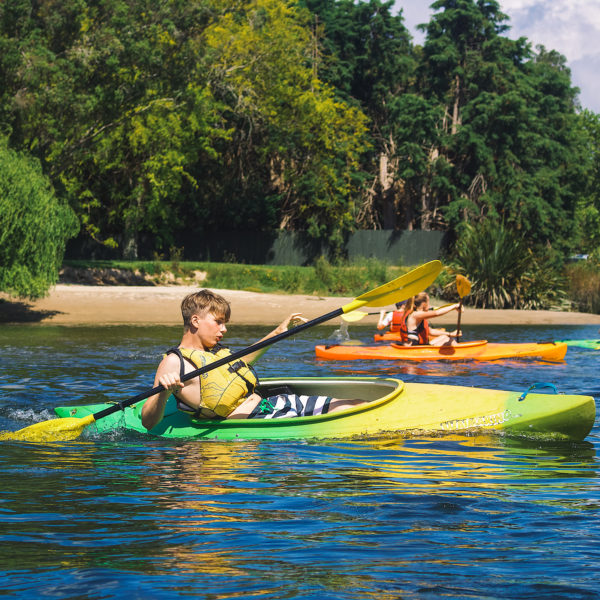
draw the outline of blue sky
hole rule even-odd
[[[508,16],[510,29],[505,35],[513,39],[525,36],[533,47],[541,43],[549,50],[556,50],[566,57],[571,72],[572,84],[580,89],[579,100],[582,106],[596,113],[600,113],[600,0],[499,0],[501,11]],[[413,35],[414,43],[422,43],[423,35],[415,29],[417,24],[429,22],[431,13],[428,0],[395,0],[395,8],[403,8],[404,22]]]

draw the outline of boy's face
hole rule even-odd
[[[210,349],[220,341],[227,330],[225,318],[221,316],[216,316],[212,313],[207,313],[203,315],[194,314],[191,319],[191,324],[196,330],[202,344],[206,349]]]

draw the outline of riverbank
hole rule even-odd
[[[47,297],[33,302],[23,302],[11,300],[4,294],[0,294],[0,323],[35,323],[57,325],[108,325],[131,324],[137,325],[154,324],[181,325],[180,303],[185,294],[198,290],[198,286],[95,286],[75,284],[57,284]],[[264,325],[277,324],[292,312],[300,312],[308,319],[315,318],[341,307],[350,302],[352,298],[257,293],[235,290],[214,290],[228,299],[232,308],[232,324]],[[461,319],[464,325],[492,325],[501,324],[524,325],[600,325],[600,315],[570,312],[472,309],[467,307]],[[435,320],[437,325],[451,325],[457,320],[454,312]],[[361,324],[375,324],[378,316],[366,316]],[[373,312],[377,309],[367,309]]]

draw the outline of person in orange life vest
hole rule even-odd
[[[264,348],[246,356],[244,360],[236,361],[233,373],[228,364],[213,370],[221,373],[216,376],[209,371],[205,375],[182,382],[181,377],[199,366],[194,360],[210,362],[229,352],[219,344],[227,330],[226,325],[230,316],[230,305],[223,297],[209,290],[202,290],[187,295],[181,303],[184,331],[179,346],[168,351],[158,366],[154,381],[154,386],[162,385],[165,389],[146,400],[142,409],[142,424],[150,431],[162,420],[168,398],[173,394],[178,402],[178,408],[200,419],[221,418],[277,418],[283,416],[298,416],[336,412],[364,402],[360,399],[339,399],[322,396],[310,396],[281,394],[275,397],[263,399],[255,390],[251,380],[257,381],[256,375],[249,375],[249,365],[263,354]],[[293,313],[263,339],[267,339],[284,332],[295,322],[307,322],[299,313]],[[232,394],[228,387],[220,397],[219,386],[214,384],[206,386],[206,382],[219,378],[235,379],[239,385]],[[290,404],[296,413],[290,415]]]
[[[404,307],[406,300],[395,304],[396,310],[388,312],[382,309],[380,313],[379,320],[377,324],[377,329],[379,330],[384,329],[389,326],[390,328],[390,332],[399,332],[404,314]]]
[[[457,331],[447,332],[443,330],[431,328],[428,321],[433,318],[439,317],[459,308],[461,304],[457,303],[433,310],[431,310],[429,304],[429,297],[427,293],[423,292],[408,300],[406,305],[402,327],[400,332],[402,342],[406,345],[426,345],[428,344],[437,346],[448,345],[452,345],[456,343],[456,339],[461,333]]]
[[[377,326],[379,330],[383,329],[389,325],[390,327],[389,332],[394,333],[401,333],[404,323],[404,312],[407,301],[403,301],[395,304],[397,310],[386,313],[384,309],[381,311],[379,320]],[[430,338],[433,338],[439,335],[447,333],[445,328],[441,328],[433,330],[438,333],[432,333],[430,329]]]

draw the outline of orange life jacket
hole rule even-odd
[[[416,330],[409,331],[407,325],[407,319],[410,314],[409,312],[403,317],[400,329],[400,338],[403,343],[411,343],[415,344],[415,341],[419,345],[429,345],[429,333],[430,327],[427,319],[423,319],[417,327]],[[413,338],[418,337],[418,342]]]
[[[392,315],[392,319],[390,325],[390,332],[400,332],[401,330],[404,314],[404,310],[400,311],[393,311]]]

